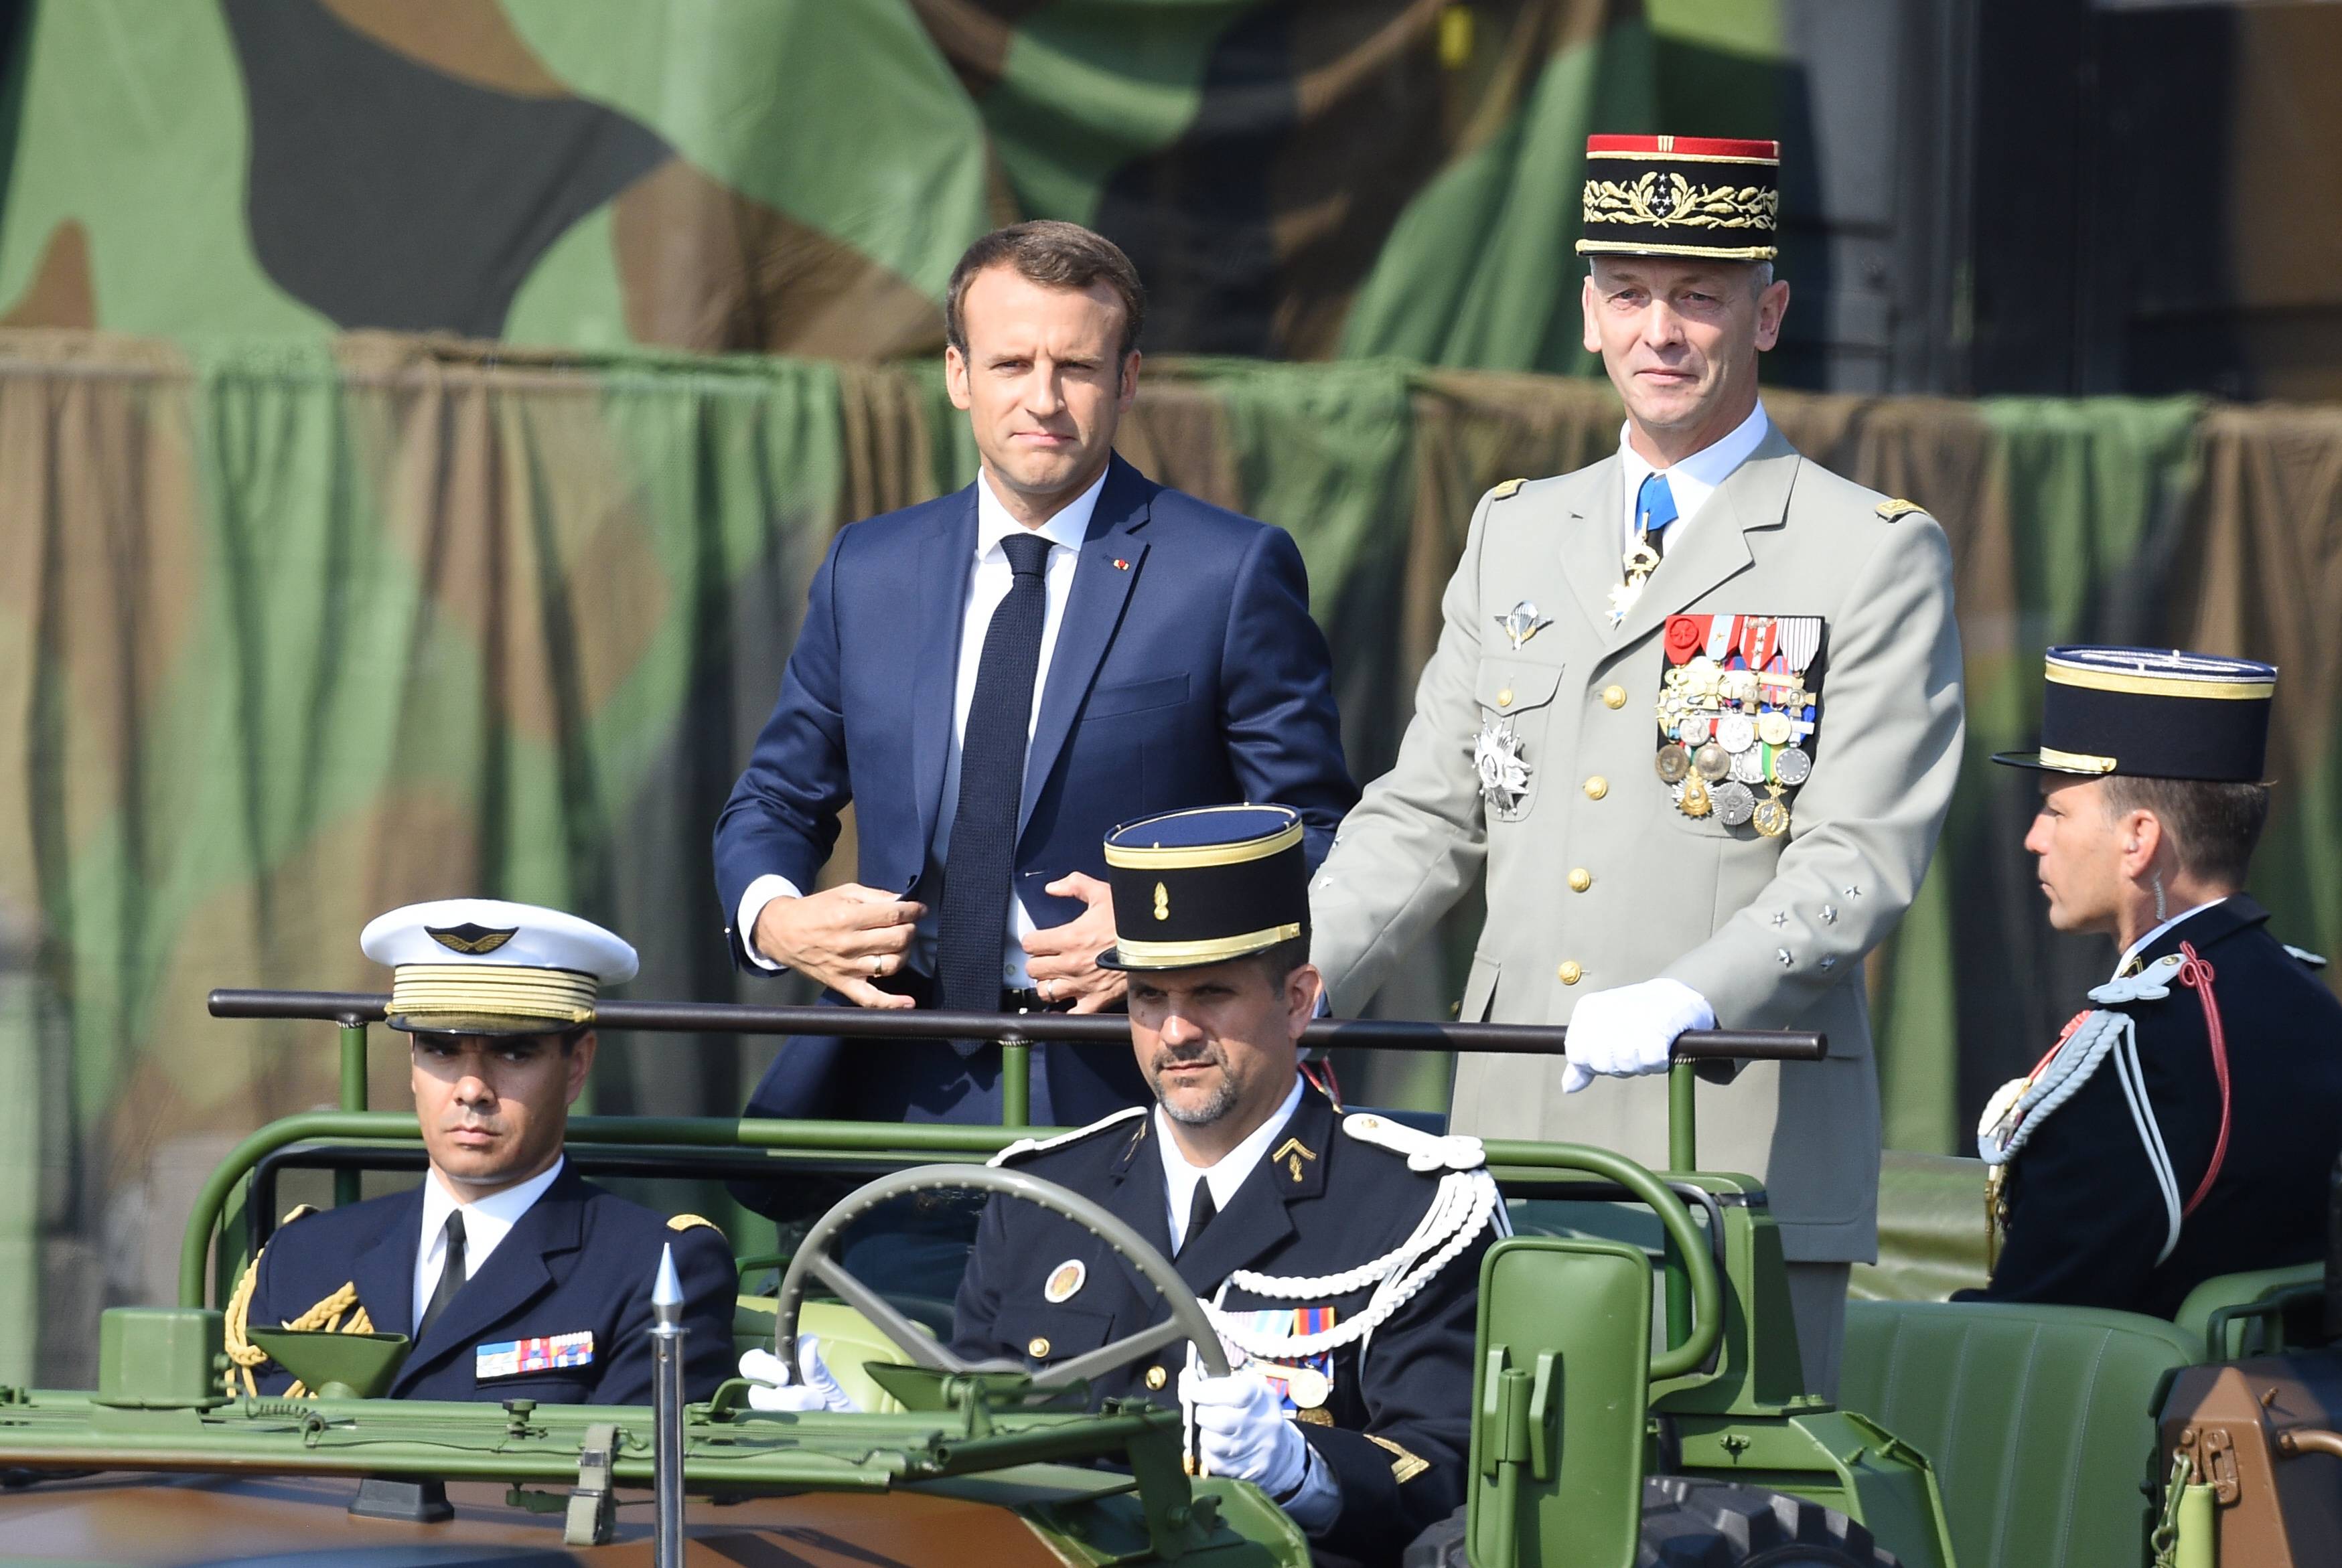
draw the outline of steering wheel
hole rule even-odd
[[[808,1284],[816,1279],[859,1312],[916,1365],[950,1374],[1024,1370],[1021,1364],[1006,1361],[967,1362],[929,1335],[880,1295],[845,1270],[830,1252],[838,1232],[882,1203],[905,1194],[935,1191],[981,1191],[1019,1198],[1073,1222],[1136,1267],[1171,1308],[1168,1319],[1033,1374],[1036,1389],[1059,1388],[1122,1367],[1184,1338],[1195,1344],[1206,1374],[1224,1377],[1230,1371],[1220,1340],[1199,1300],[1165,1258],[1128,1224],[1100,1205],[1060,1185],[1011,1169],[938,1164],[896,1171],[866,1184],[838,1202],[809,1231],[788,1266],[777,1294],[774,1353],[791,1364],[800,1312]]]

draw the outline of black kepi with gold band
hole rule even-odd
[[[1096,959],[1102,967],[1129,971],[1175,970],[1216,964],[1257,953],[1307,934],[1308,908],[1303,825],[1297,814],[1284,806],[1245,804],[1183,810],[1138,819],[1115,829],[1104,844],[1116,917],[1117,944]]]
[[[2268,664],[2177,650],[2114,646],[2067,645],[2047,649],[2041,738],[2037,750],[1996,754],[1993,762],[2086,777],[2113,775],[2228,783],[2264,783],[2267,744],[2277,670]]]
[[[1775,141],[1655,135],[1594,135],[1588,137],[1578,253],[1676,256],[1745,262],[1773,260],[1777,254],[1779,145]]]
[[[390,1026],[408,1032],[469,1034],[537,1034],[565,1031],[591,1023],[601,986],[624,983],[636,974],[638,959],[632,945],[603,927],[561,911],[498,900],[459,898],[410,904],[379,916],[365,926],[359,944],[366,957],[393,968]]]

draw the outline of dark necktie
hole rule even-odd
[[[1179,1249],[1182,1253],[1193,1245],[1216,1215],[1218,1211],[1207,1181],[1199,1179],[1195,1186],[1187,1222]]]
[[[962,744],[960,781],[940,899],[936,966],[936,1004],[942,1010],[997,1013],[1003,986],[1003,961],[1032,702],[1046,608],[1046,569],[1051,541],[1034,533],[1001,541],[1013,573],[1012,585],[994,613],[986,634]],[[955,1042],[964,1056],[979,1048],[979,1042]]]
[[[445,1227],[445,1247],[443,1267],[415,1337],[420,1343],[466,1281],[465,1236],[462,1211],[450,1212]]]
[[[1678,516],[1677,507],[1666,475],[1655,472],[1646,476],[1639,489],[1636,506],[1639,534],[1655,552],[1663,556],[1666,550],[1666,530]]]

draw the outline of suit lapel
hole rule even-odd
[[[482,1269],[465,1283],[429,1333],[415,1349],[392,1392],[395,1397],[417,1373],[455,1350],[469,1346],[495,1323],[514,1316],[555,1283],[548,1259],[576,1249],[581,1240],[584,1182],[566,1168],[497,1245]],[[616,1347],[595,1346],[596,1358],[614,1353]]]
[[[351,1281],[377,1333],[412,1334],[414,1277],[420,1241],[422,1191],[418,1186],[386,1207],[387,1227],[354,1262]]]
[[[916,554],[916,613],[909,624],[919,628],[919,645],[913,667],[910,720],[913,748],[913,780],[922,846],[933,844],[954,721],[957,665],[968,584],[973,571],[976,520],[976,495],[973,484],[937,509],[936,525]]]
[[[1689,522],[1683,545],[1668,552],[1614,636],[1621,644],[1633,643],[1656,630],[1669,614],[1678,613],[1752,564],[1748,534],[1782,526],[1799,455],[1775,427],[1753,454],[1735,470]]]
[[[1025,767],[1018,827],[1026,822],[1068,738],[1076,716],[1090,689],[1142,568],[1147,546],[1134,534],[1148,521],[1154,486],[1118,455],[1112,458],[1080,556],[1050,661],[1049,672]]]
[[[1175,1269],[1197,1294],[1208,1299],[1232,1272],[1253,1264],[1296,1233],[1288,1211],[1289,1202],[1322,1192],[1332,1115],[1330,1103],[1306,1088],[1298,1106],[1270,1143],[1264,1157],[1240,1186],[1234,1199],[1201,1235],[1174,1258]]]
[[[1570,498],[1567,517],[1558,552],[1564,574],[1588,622],[1605,637],[1611,632],[1609,590],[1622,580],[1622,561],[1617,541],[1617,522],[1623,507],[1621,466],[1616,454],[1586,470]]]

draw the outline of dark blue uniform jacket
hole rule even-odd
[[[1331,1424],[1301,1424],[1301,1431],[1338,1479],[1344,1503],[1333,1528],[1315,1543],[1321,1556],[1393,1564],[1410,1540],[1463,1502],[1479,1261],[1496,1234],[1486,1226],[1466,1249],[1375,1333],[1362,1360],[1356,1343],[1332,1352]],[[1178,1273],[1205,1301],[1238,1268],[1283,1277],[1337,1274],[1384,1255],[1409,1236],[1429,1208],[1438,1175],[1414,1173],[1401,1155],[1340,1133],[1334,1106],[1311,1088],[1231,1203],[1174,1262]],[[1132,1267],[1074,1223],[1018,1200],[996,1199],[986,1211],[956,1307],[955,1350],[966,1358],[1003,1358],[1036,1367],[1096,1348],[1167,1317],[1169,1309]],[[1015,1167],[1101,1202],[1167,1256],[1170,1253],[1165,1181],[1151,1114],[1116,1123],[1073,1143],[1013,1160]],[[1187,1353],[1181,1343],[1093,1382],[1093,1397],[1147,1397],[1176,1409],[1177,1375]],[[1337,1325],[1366,1305],[1369,1291],[1309,1303],[1270,1300],[1231,1288],[1221,1304],[1228,1310],[1331,1306]],[[1054,1305],[1044,1296],[1047,1278],[1069,1259],[1085,1264],[1085,1282],[1070,1298]],[[1044,1361],[1029,1355],[1036,1338],[1048,1342]]]
[[[2303,1263],[2323,1255],[2327,1182],[2342,1143],[2342,1001],[2266,930],[2267,912],[2241,894],[2178,924],[2140,954],[2147,964],[2189,944],[2212,967],[2232,1078],[2232,1129],[2222,1172],[2163,1264],[2155,1261],[2167,1235],[2167,1211],[2110,1058],[2034,1132],[2011,1162],[2007,1179],[2007,1240],[1990,1286],[1975,1299],[2087,1305],[2172,1316],[2194,1285],[2218,1274]],[[2218,1137],[2219,1095],[2202,1005],[2195,990],[2175,984],[2167,998],[2122,1004],[2136,1023],[2138,1055],[2183,1204],[2200,1183]]]
[[[686,1300],[687,1398],[704,1401],[735,1368],[731,1332],[737,1283],[730,1250],[717,1229],[703,1224],[677,1232],[658,1213],[598,1188],[565,1168],[453,1298],[427,1337],[413,1348],[390,1393],[396,1398],[646,1405],[652,1397],[651,1296],[663,1246],[671,1243]],[[262,1256],[247,1321],[266,1326],[295,1319],[349,1282],[377,1332],[414,1333],[414,1280],[423,1213],[419,1189],[302,1216],[274,1235]],[[476,1379],[479,1347],[581,1333],[592,1333],[592,1360],[586,1364]],[[281,1393],[291,1378],[272,1361],[260,1371],[262,1392]]]
[[[1358,794],[1344,763],[1327,644],[1310,615],[1303,559],[1288,534],[1158,484],[1116,457],[1100,493],[1053,650],[1024,774],[1013,889],[1040,928],[1076,919],[1084,906],[1044,893],[1046,884],[1076,870],[1104,878],[1103,839],[1119,824],[1148,813],[1244,801],[1284,804],[1302,815],[1313,869]],[[718,894],[736,962],[746,934],[728,931],[749,884],[769,873],[810,891],[838,835],[842,808],[854,805],[860,883],[934,904],[939,893],[929,864],[951,739],[964,609],[975,558],[977,500],[972,485],[950,495],[854,524],[840,532],[816,574],[776,704],[716,824],[714,849]],[[996,1047],[860,1045],[814,1037],[789,1044],[750,1098],[752,1114],[916,1121],[996,1121],[1000,1108]],[[1036,1124],[1081,1124],[1149,1098],[1126,1047],[1034,1046]]]

